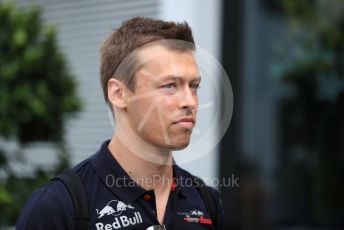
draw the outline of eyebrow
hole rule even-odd
[[[171,75],[166,75],[168,76],[164,76],[159,79],[159,81],[172,80],[183,80],[185,79],[181,76]],[[201,81],[201,76],[197,76],[197,77],[190,81],[192,82],[197,81]]]

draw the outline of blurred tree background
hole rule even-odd
[[[343,182],[344,174],[344,69],[344,3],[340,0],[327,1],[323,0],[283,0],[281,6],[288,22],[290,46],[286,46],[288,50],[283,55],[279,69],[279,74],[284,82],[290,87],[291,95],[281,103],[281,128],[282,152],[281,163],[282,167],[276,179],[280,185],[280,192],[284,198],[284,206],[288,213],[292,213],[295,223],[313,226],[338,226],[343,223],[344,215],[344,186]]]
[[[76,83],[73,76],[68,69],[66,61],[57,44],[55,30],[53,26],[44,25],[40,17],[40,12],[37,7],[19,8],[9,1],[0,3],[0,139],[4,145],[0,145],[0,226],[14,224],[22,205],[33,190],[45,182],[62,169],[69,166],[68,155],[64,141],[64,127],[66,118],[76,114],[81,108],[81,103],[76,94]],[[20,147],[19,151],[21,155],[23,149],[28,145],[35,142],[46,142],[53,143],[56,149],[58,161],[52,169],[34,168],[34,174],[27,178],[20,177],[15,174],[8,160],[9,153],[6,149],[6,141],[16,141]]]

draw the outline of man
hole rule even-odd
[[[126,21],[106,38],[100,50],[101,62],[101,82],[105,98],[114,116],[116,127],[111,140],[104,142],[98,152],[75,167],[73,171],[80,178],[86,194],[90,218],[85,223],[92,229],[152,229],[159,225],[163,229],[223,229],[222,207],[216,190],[209,187],[201,189],[196,187],[195,177],[175,165],[172,156],[172,150],[179,150],[188,146],[192,130],[195,124],[198,103],[197,90],[201,80],[193,52],[195,47],[191,29],[186,23],[166,22],[149,18],[137,17]],[[17,221],[17,229],[76,229],[76,202],[66,186],[61,180],[53,180],[32,194],[23,208],[20,216]],[[215,207],[216,215],[211,215],[214,211],[210,211],[209,206]],[[204,197],[204,193],[210,194],[210,201]]]

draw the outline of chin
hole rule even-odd
[[[172,150],[182,150],[186,148],[189,144],[189,140],[185,140],[183,141],[171,143],[170,148]]]
[[[151,141],[146,140],[146,141],[159,148],[163,149],[167,149],[173,151],[178,150],[182,150],[189,146],[190,140],[190,135],[170,135],[170,141],[169,143],[165,142],[165,141],[161,136],[154,140],[155,139],[151,139]]]
[[[184,146],[179,147],[181,146],[179,146],[171,149],[171,150],[176,151],[182,150],[186,148],[188,145]]]

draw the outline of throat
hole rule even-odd
[[[130,177],[132,179],[142,187],[147,190],[153,190],[158,193],[163,192],[166,188],[172,184],[173,174],[173,166],[172,153],[154,153],[155,155],[160,154],[160,159],[164,164],[159,164],[148,161],[140,156],[128,150],[117,138],[113,138],[109,143],[108,148],[113,156],[124,170]]]

